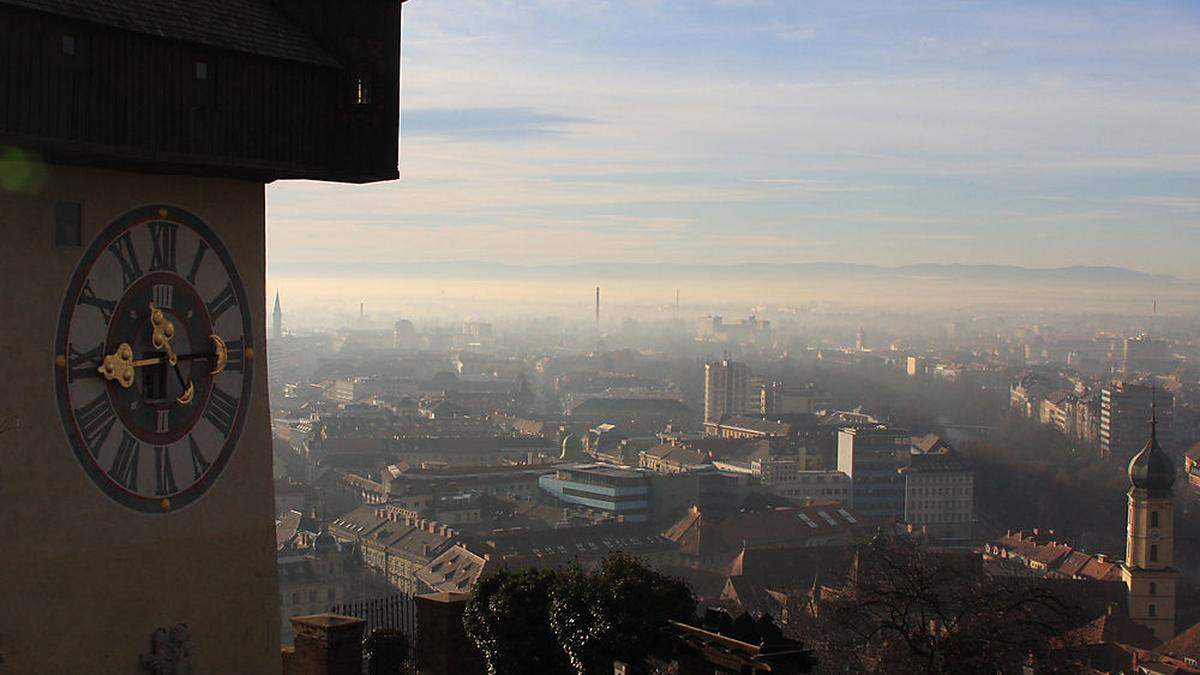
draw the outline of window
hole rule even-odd
[[[1156,544],[1151,544],[1149,551],[1149,562],[1157,562],[1158,558],[1158,548]]]
[[[1157,617],[1156,605],[1151,603],[1148,607],[1148,616],[1153,617]]]
[[[195,79],[200,80],[207,80],[209,75],[208,63],[205,61],[197,61],[195,64]]]
[[[1156,582],[1149,582],[1149,595],[1157,595],[1157,587]]]
[[[64,35],[62,38],[62,54],[69,56],[74,56],[76,53],[76,38],[72,35]]]
[[[1150,516],[1150,527],[1155,528],[1159,527],[1159,513],[1156,511],[1151,511]]]

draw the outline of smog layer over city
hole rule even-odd
[[[794,2],[790,0],[284,1],[0,0],[0,485],[0,674],[565,675],[736,675],[756,673],[1200,673],[1200,24],[1200,7],[1186,3]]]

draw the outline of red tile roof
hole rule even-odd
[[[1117,563],[1092,556],[1082,569],[1078,572],[1077,576],[1101,580],[1117,580],[1121,579],[1121,571],[1120,567]]]
[[[1061,561],[1058,566],[1057,571],[1067,576],[1076,576],[1085,567],[1092,558],[1090,555],[1080,551],[1073,551]]]
[[[658,460],[679,466],[701,466],[711,462],[710,456],[705,453],[681,446],[666,444],[661,444],[645,451],[646,455]]]
[[[1190,627],[1164,643],[1153,651],[1157,654],[1168,656],[1178,659],[1191,659],[1200,661],[1200,622]]]
[[[1060,543],[1053,539],[1054,533],[1050,531],[1044,532],[1036,529],[1031,532],[1021,531],[1011,532],[993,541],[993,544],[1005,550],[1010,557],[1019,557],[1029,561],[1034,561],[1045,567],[1053,566],[1073,551],[1070,546]]]
[[[1147,649],[1159,643],[1152,631],[1147,627],[1133,621],[1120,611],[1103,614],[1090,622],[1066,633],[1056,641],[1065,646],[1085,646],[1109,643],[1117,643],[1133,647]]]
[[[476,554],[463,545],[459,544],[448,549],[425,566],[416,571],[415,575],[418,580],[434,591],[447,592],[469,592],[481,576],[490,573],[496,566],[492,564],[490,556]]]
[[[860,534],[861,520],[846,508],[837,504],[815,504],[810,506],[776,508],[738,513],[720,519],[708,517],[695,507],[662,534],[674,542],[682,554],[699,558],[719,557],[733,561],[744,548],[753,547],[772,548],[814,546],[849,542]]]

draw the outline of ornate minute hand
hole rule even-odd
[[[175,332],[173,323],[166,317],[162,311],[151,302],[149,306],[151,313],[150,318],[152,330],[152,343],[155,348],[166,352],[168,364],[176,365],[177,357],[170,344]]]
[[[171,347],[170,342],[174,334],[174,325],[152,302],[150,306],[151,311],[152,341],[155,347],[167,353],[167,361],[170,365],[174,366],[182,387],[183,381],[177,366],[178,357]],[[218,334],[210,334],[213,349],[211,353],[193,354],[188,357],[195,358],[208,357],[213,368],[209,373],[214,375],[223,371],[227,362],[227,348],[223,339]],[[188,391],[188,401],[193,384],[189,382],[186,387]]]
[[[177,364],[178,358],[170,344],[175,332],[174,325],[152,301],[149,306],[151,312],[152,342],[155,348],[166,352],[167,363],[172,366],[183,392],[177,397],[176,402],[181,405],[188,405],[192,400],[194,393],[194,384],[190,381],[185,382]]]

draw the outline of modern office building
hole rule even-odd
[[[752,407],[750,393],[750,371],[746,364],[726,359],[718,362],[706,363],[705,371],[704,422],[715,422],[725,415],[742,415],[753,411],[758,406]]]
[[[901,518],[904,513],[905,491],[904,479],[897,471],[907,463],[912,441],[910,433],[904,429],[889,428],[885,424],[859,428],[849,427],[838,430],[837,470],[849,476],[852,483],[852,503],[856,511],[866,517],[877,518]]]
[[[615,517],[621,517],[630,522],[645,522],[649,520],[651,507],[651,481],[652,471],[606,464],[582,464],[565,467],[560,467],[552,474],[544,475],[539,478],[539,487],[563,502],[610,514]]]
[[[780,382],[770,382],[763,385],[759,392],[760,413],[764,415],[811,414],[830,406],[830,396],[810,385],[804,386],[790,386]]]
[[[1164,374],[1170,371],[1175,364],[1168,343],[1164,340],[1155,339],[1145,334],[1125,338],[1122,347],[1122,374],[1126,377],[1139,373]]]
[[[539,489],[563,503],[592,511],[596,515],[622,519],[629,522],[646,522],[661,523],[673,520],[693,505],[723,509],[737,508],[750,492],[750,476],[733,475],[708,466],[685,472],[660,473],[650,469],[599,463],[558,466],[553,473],[540,476]]]
[[[1130,458],[1140,449],[1144,441],[1152,414],[1152,408],[1157,403],[1157,414],[1160,438],[1169,434],[1173,396],[1168,392],[1156,391],[1149,385],[1126,382],[1117,382],[1101,391],[1100,412],[1100,453],[1102,457]]]

